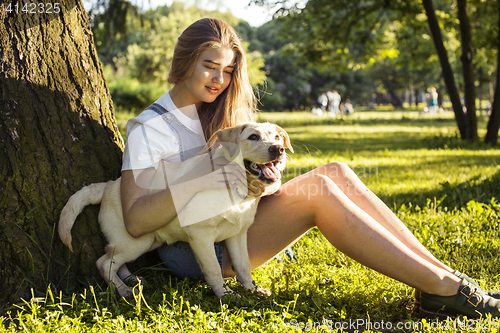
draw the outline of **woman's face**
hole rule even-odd
[[[232,78],[232,74],[235,64],[235,54],[230,48],[219,48],[217,49],[206,49],[201,53],[196,62],[194,70],[191,76],[184,82],[185,93],[185,98],[190,100],[188,104],[195,104],[198,108],[203,102],[208,103],[213,102],[229,85]]]

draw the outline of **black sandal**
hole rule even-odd
[[[477,286],[472,284],[465,279],[463,279],[456,295],[450,296],[441,296],[420,292],[420,305],[418,309],[419,316],[429,318],[434,318],[439,317],[444,319],[449,317],[464,316],[471,318],[479,318],[489,313],[493,318],[500,318],[500,300],[491,296],[485,291]]]

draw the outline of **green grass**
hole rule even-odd
[[[139,297],[125,300],[119,298],[101,285],[72,295],[61,292],[54,295],[49,287],[46,295],[33,295],[32,299],[19,303],[1,318],[0,331],[56,332],[139,332],[242,332],[329,331],[329,327],[353,328],[352,324],[370,321],[372,331],[428,331],[455,332],[459,322],[450,323],[448,328],[442,326],[436,330],[436,322],[421,322],[410,310],[413,300],[413,289],[360,265],[333,248],[316,229],[312,229],[293,247],[299,260],[295,263],[286,264],[273,261],[253,272],[257,284],[273,291],[272,297],[243,294],[242,298],[221,303],[202,280],[177,280],[158,267],[141,273],[148,281]],[[432,118],[415,111],[357,112],[350,117],[334,119],[315,117],[308,113],[261,113],[259,119],[279,123],[289,132],[295,151],[291,156],[285,176],[287,180],[328,162],[341,161],[351,166],[361,179],[390,206],[424,245],[441,260],[475,278],[483,288],[500,290],[500,231],[499,223],[500,205],[497,200],[500,196],[500,150],[480,143],[473,144],[459,140],[452,114],[440,115]],[[116,114],[122,132],[129,115]],[[480,119],[480,135],[484,137],[485,119]],[[240,287],[232,278],[227,281],[234,289]],[[390,322],[394,330],[386,330]],[[395,329],[398,322],[402,329]]]

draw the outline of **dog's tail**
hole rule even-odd
[[[72,241],[71,230],[77,217],[81,212],[85,206],[92,204],[98,204],[101,202],[107,183],[105,182],[92,184],[83,188],[71,196],[61,212],[58,228],[58,232],[61,240],[72,251],[73,251],[71,243]]]

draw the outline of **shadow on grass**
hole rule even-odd
[[[426,126],[456,126],[454,118],[442,117],[431,118],[427,117],[421,117],[414,113],[404,113],[387,117],[388,116],[382,116],[378,118],[372,114],[368,113],[364,114],[356,114],[352,116],[346,116],[334,118],[326,117],[318,117],[290,118],[281,117],[273,119],[268,119],[265,114],[261,116],[261,120],[274,122],[279,125],[285,128],[292,128],[306,126],[312,126],[333,125],[337,126],[348,125],[374,126],[387,125],[399,125],[419,127]]]
[[[500,199],[500,169],[495,174],[481,181],[479,176],[475,176],[468,179],[468,180],[457,185],[453,185],[446,181],[440,184],[440,187],[427,191],[410,191],[381,197],[382,200],[391,207],[410,203],[414,206],[425,207],[435,198],[441,207],[447,207],[450,209],[466,207],[468,202],[473,201],[490,204],[494,197],[498,203]]]
[[[333,154],[339,155],[348,154],[367,154],[371,152],[412,150],[423,149],[431,150],[448,149],[459,149],[480,151],[493,149],[491,145],[484,144],[483,142],[472,142],[460,139],[458,135],[434,134],[423,131],[408,131],[396,128],[392,129],[385,129],[378,132],[367,132],[361,131],[354,134],[350,133],[346,134],[339,132],[332,128],[333,130],[314,134],[307,130],[289,130],[291,137],[297,136],[292,140],[292,144],[296,153],[316,155],[314,156]]]

